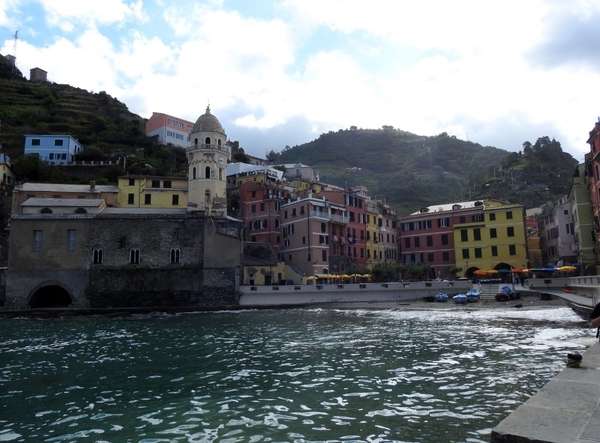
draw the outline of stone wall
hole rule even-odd
[[[232,305],[238,301],[236,291],[239,286],[239,271],[241,264],[241,222],[228,219],[225,223],[197,214],[165,214],[126,215],[106,214],[89,215],[84,219],[75,221],[65,217],[28,217],[22,220],[14,219],[12,227],[24,241],[11,240],[11,254],[20,259],[11,261],[20,265],[8,270],[7,303],[12,308],[26,308],[37,290],[50,284],[62,287],[68,292],[73,302],[71,307],[112,308],[138,307],[153,308]],[[77,229],[78,238],[77,251],[71,254],[79,260],[62,261],[59,267],[53,266],[64,254],[64,238],[41,252],[32,252],[32,231],[46,228],[50,224],[54,233],[65,232],[66,228]],[[94,250],[102,250],[102,263],[94,263]],[[139,250],[139,262],[131,261],[131,249]],[[210,247],[205,249],[207,235]],[[178,259],[172,262],[174,250]],[[78,236],[85,233],[85,239]]]

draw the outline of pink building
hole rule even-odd
[[[154,112],[146,124],[146,135],[150,137],[154,136],[158,136],[159,143],[164,144],[170,144],[181,147],[189,147],[189,136],[194,126],[194,123],[175,117],[166,114]]]
[[[343,271],[339,267],[339,259],[345,251],[343,244],[344,236],[344,228],[349,221],[344,206],[333,203],[323,198],[310,197],[295,200],[281,206],[280,214],[283,244],[281,250],[286,265],[295,265],[307,276],[318,274],[328,274]]]

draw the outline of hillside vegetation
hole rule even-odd
[[[534,145],[525,141],[522,152],[511,152],[458,139],[445,133],[431,137],[421,136],[388,127],[381,129],[353,129],[327,133],[308,143],[283,150],[279,157],[282,163],[301,163],[313,166],[321,181],[347,187],[361,184],[368,187],[370,194],[384,199],[401,213],[408,213],[426,206],[469,199],[494,198],[524,205],[528,208],[538,206],[563,194],[568,191],[577,161],[569,154],[562,151],[559,142],[541,136]]]
[[[412,212],[424,206],[475,198],[496,198],[534,208],[567,192],[577,162],[568,154],[563,152],[558,141],[541,136],[534,144],[525,141],[521,153],[511,152],[458,139],[445,133],[434,136],[422,136],[383,125],[382,129],[352,129],[326,133],[311,142],[268,155],[271,162],[295,163],[299,162],[313,166],[321,181],[341,186],[366,185],[371,194],[384,199],[401,213]],[[129,111],[127,106],[103,91],[96,93],[66,85],[30,82],[4,57],[0,56],[0,116],[3,151],[13,159],[14,171],[21,180],[48,182],[83,183],[93,178],[100,183],[114,182],[118,176],[126,173],[156,175],[186,175],[187,161],[184,149],[158,144],[156,139],[145,136],[145,119]],[[23,155],[25,134],[67,134],[77,139],[86,149],[78,156],[78,160],[119,160],[119,166],[88,168],[56,168]],[[233,161],[249,161],[242,148],[234,148]]]

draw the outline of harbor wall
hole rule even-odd
[[[323,303],[405,301],[419,299],[428,296],[433,296],[442,291],[450,296],[460,293],[464,293],[471,289],[471,281],[457,281],[455,282],[409,282],[346,284],[300,285],[246,286],[240,286],[240,306],[269,306],[306,305]]]
[[[600,367],[600,344],[596,343],[583,353],[583,358],[579,368],[566,367],[553,379],[546,384],[542,389],[514,411],[492,430],[490,443],[587,443],[600,442]]]

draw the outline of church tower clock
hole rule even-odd
[[[186,151],[188,162],[188,199],[190,211],[204,211],[206,215],[226,216],[227,212],[226,183],[226,168],[229,152],[226,142],[227,138],[224,129],[216,117],[212,115],[208,106],[205,113],[198,118],[190,135],[190,144]]]

